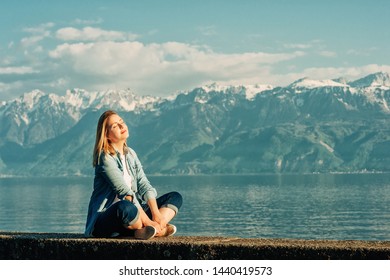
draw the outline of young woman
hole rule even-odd
[[[157,193],[146,177],[141,164],[135,152],[127,146],[126,141],[129,135],[128,129],[122,118],[115,112],[110,110],[103,113],[99,119],[97,127],[95,147],[93,153],[93,165],[95,169],[94,186],[89,205],[85,234],[86,236],[99,237],[132,236],[139,239],[149,239],[155,236],[170,236],[176,232],[176,227],[168,223],[177,213],[182,203],[182,196],[176,192],[171,192],[157,198]]]

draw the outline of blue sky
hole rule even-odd
[[[88,91],[129,88],[139,95],[153,95],[164,96],[213,82],[224,84],[270,84],[276,86],[284,86],[300,78],[327,79],[342,77],[353,80],[378,71],[390,72],[390,0],[337,0],[317,1],[295,0],[221,0],[199,1],[178,0],[152,1],[115,0],[107,1],[3,0],[1,4],[0,31],[0,100],[9,100],[35,89],[50,93],[64,94],[67,89],[82,88]]]

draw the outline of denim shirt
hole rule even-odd
[[[127,185],[124,179],[123,174],[124,167],[120,158],[120,153],[116,151],[116,155],[105,154],[103,151],[101,154],[99,164],[95,166],[94,188],[90,199],[87,218],[85,233],[86,236],[91,237],[93,232],[95,223],[99,214],[107,209],[113,203],[116,198],[122,200],[125,196],[129,195],[133,196],[133,202],[136,206],[140,206],[138,201],[145,203],[151,198],[157,198],[157,191],[151,185],[144,172],[141,164],[136,154],[132,149],[125,147],[125,159],[129,173],[132,178],[132,186]]]

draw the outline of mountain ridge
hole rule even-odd
[[[65,95],[46,94],[37,90],[0,105],[0,176],[18,175],[61,176],[91,174],[91,153],[97,119],[103,110],[115,109],[127,121],[131,135],[128,143],[134,147],[149,173],[156,174],[210,174],[343,172],[389,172],[390,128],[389,123],[390,81],[388,73],[375,73],[351,82],[328,80],[316,81],[306,78],[298,80],[286,87],[274,87],[269,85],[225,86],[213,84],[178,93],[168,98],[138,96],[130,90],[94,92],[77,89],[67,91]],[[66,169],[59,167],[58,162],[65,163]]]

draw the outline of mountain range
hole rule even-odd
[[[324,80],[300,79],[285,87],[276,87],[269,85],[224,86],[213,84],[178,93],[166,98],[147,96],[139,96],[130,90],[113,90],[94,92],[78,89],[68,90],[65,95],[48,94],[36,89],[13,100],[0,102],[0,176],[56,176],[93,175],[92,152],[98,118],[104,110],[112,109],[118,112],[128,125],[131,134],[127,144],[135,149],[147,174],[247,174],[270,173],[390,172],[390,82],[389,73],[373,73],[358,80],[349,82],[344,79]]]

